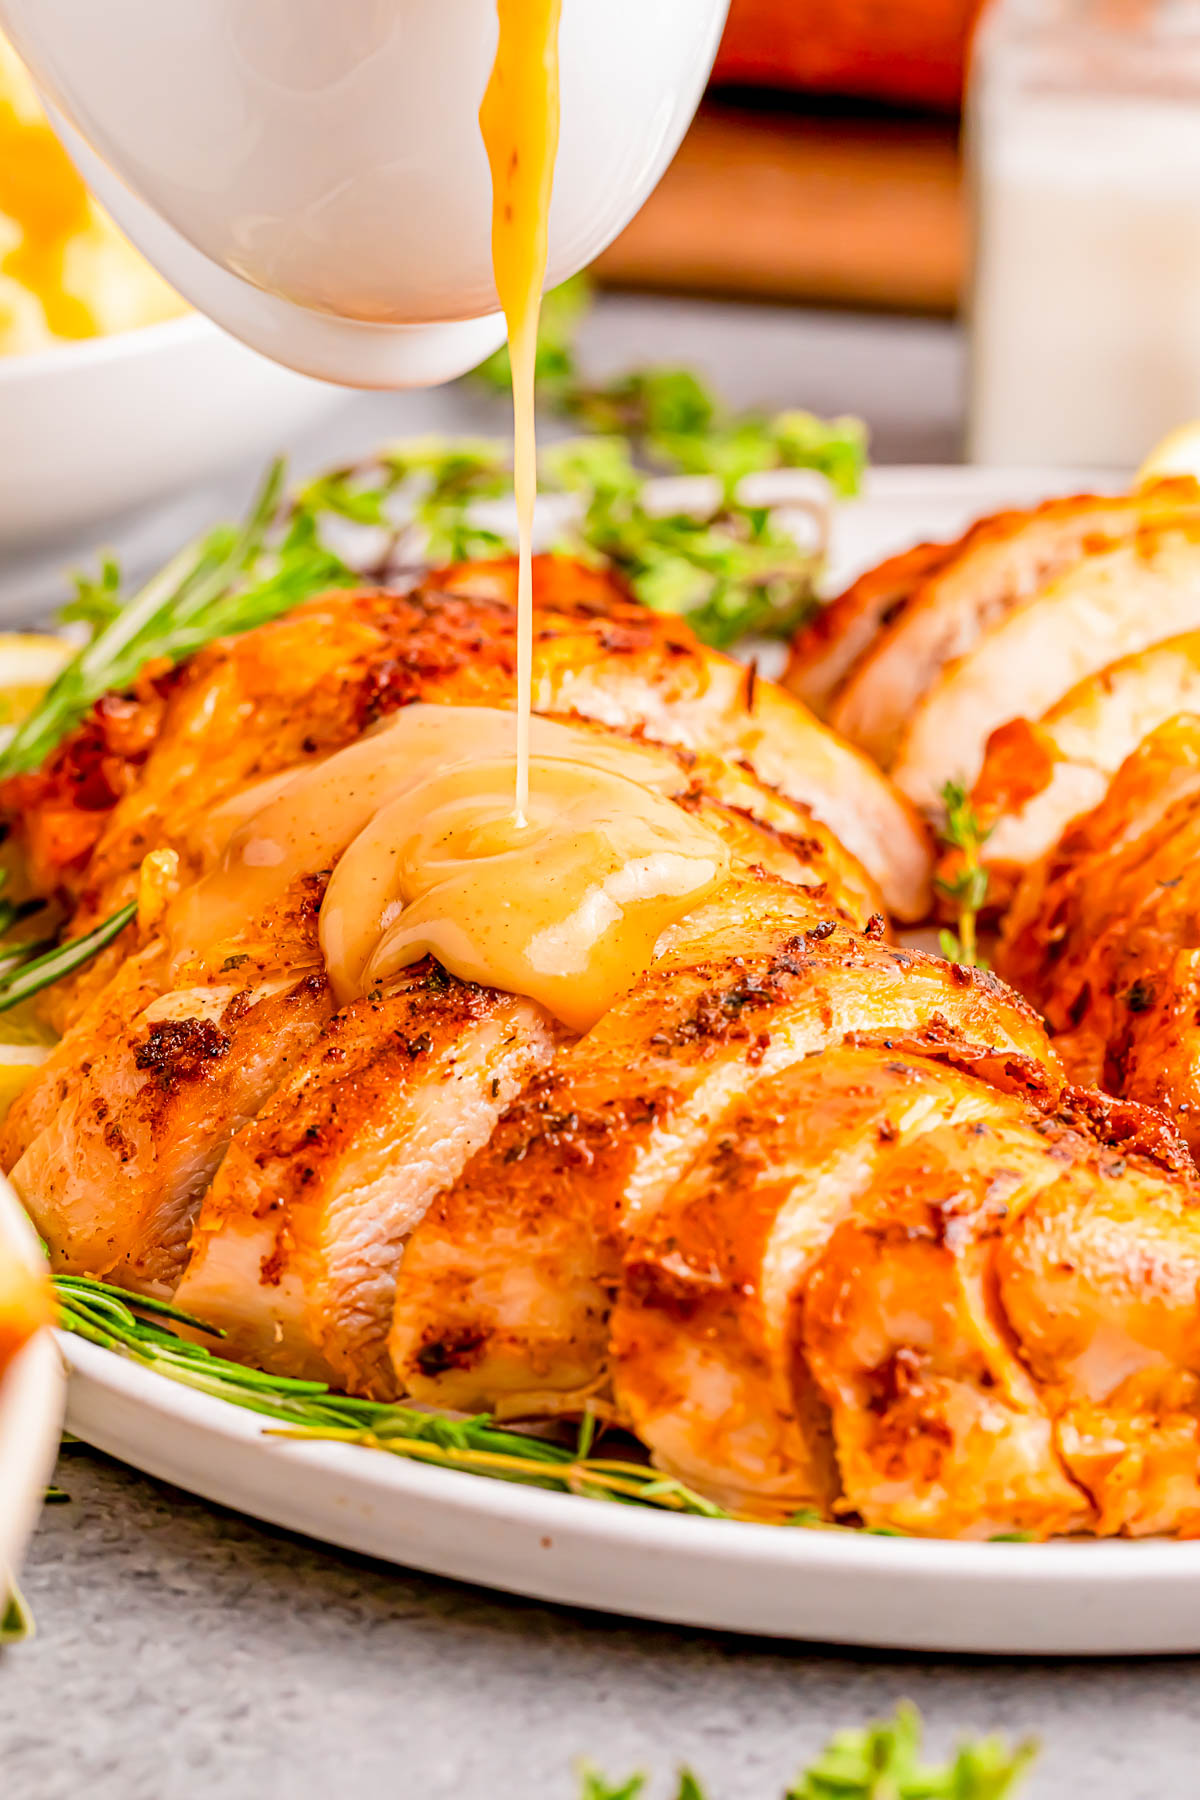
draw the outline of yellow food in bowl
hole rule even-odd
[[[184,302],[138,254],[91,197],[46,120],[29,77],[10,46],[0,36],[0,356],[46,349],[60,342],[119,332],[169,319],[185,311]]]

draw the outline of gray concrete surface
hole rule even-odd
[[[667,1796],[669,1771],[685,1758],[709,1781],[712,1800],[772,1800],[834,1728],[887,1712],[904,1695],[919,1703],[939,1751],[963,1731],[996,1730],[1044,1742],[1031,1800],[1188,1800],[1200,1791],[1200,1678],[1192,1661],[1021,1663],[862,1655],[656,1628],[515,1601],[369,1564],[237,1519],[76,1447],[65,1453],[60,1478],[71,1502],[46,1511],[24,1581],[40,1627],[37,1640],[0,1658],[0,1800],[505,1800],[574,1800],[580,1756],[615,1774],[652,1771],[651,1797]],[[955,455],[961,413],[962,347],[950,326],[636,300],[608,300],[589,325],[585,350],[595,369],[652,359],[702,362],[732,402],[861,411],[874,425],[881,460],[939,460]],[[439,395],[355,399],[294,451],[302,467],[367,449],[384,434],[503,426],[503,411],[453,389]],[[124,523],[111,534],[135,561],[170,549],[181,532],[237,503],[251,475],[234,467],[222,489],[190,496],[152,519]]]
[[[6,1800],[468,1800],[577,1800],[577,1759],[586,1756],[613,1775],[651,1770],[653,1800],[669,1800],[668,1772],[685,1757],[709,1780],[711,1800],[778,1800],[788,1779],[836,1727],[887,1712],[905,1695],[920,1705],[939,1752],[967,1729],[1039,1736],[1044,1746],[1030,1800],[1189,1800],[1200,1788],[1198,1667],[1185,1659],[1132,1663],[1014,1663],[855,1654],[659,1628],[526,1603],[372,1565],[248,1523],[75,1448],[64,1455],[59,1477],[72,1499],[47,1511],[23,1583],[40,1625],[37,1639],[0,1659],[0,1792]]]

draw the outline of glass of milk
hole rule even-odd
[[[1200,413],[1200,0],[994,0],[977,39],[969,96],[967,138],[974,221],[968,454],[981,463],[1133,466],[1168,429]]]

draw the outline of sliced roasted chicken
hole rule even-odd
[[[892,767],[914,712],[947,665],[967,656],[1009,613],[1071,567],[1090,546],[1101,541],[1122,541],[1143,529],[1195,522],[1200,513],[1200,487],[1189,478],[1176,478],[1122,497],[1085,495],[1052,500],[1029,512],[1009,511],[977,522],[943,566],[935,567],[890,626],[883,628],[870,648],[859,659],[830,706],[828,716],[835,729],[870,752],[883,767]]]
[[[225,1330],[236,1354],[282,1373],[310,1376],[381,1396],[396,1390],[386,1352],[396,1273],[404,1243],[435,1195],[455,1182],[470,1154],[487,1142],[501,1113],[567,1038],[534,1004],[464,984],[424,966],[377,995],[355,1003],[336,1016],[256,1118],[236,1136],[198,1215],[191,1258],[180,1292],[180,1304]],[[690,787],[705,771],[710,785],[738,795],[750,778],[706,760],[661,753],[681,781],[681,801],[726,839],[752,899],[768,867],[796,888],[797,903],[807,909],[837,907],[837,879],[813,881],[824,854],[823,839],[779,836],[741,811],[720,806]],[[674,956],[677,929],[664,938],[662,955]]]
[[[1054,1530],[1084,1522],[1088,1509],[1058,1462],[1051,1424],[994,1314],[975,1251],[972,1188],[993,1179],[1011,1200],[1022,1161],[1053,1180],[1055,1169],[1025,1107],[978,1080],[888,1051],[838,1048],[819,1053],[752,1089],[713,1133],[705,1154],[645,1224],[631,1228],[613,1322],[613,1382],[617,1406],[662,1467],[737,1511],[778,1517],[798,1508],[852,1506],[872,1521],[961,1534],[1019,1528]],[[911,1406],[908,1432],[893,1415],[903,1374],[931,1364],[943,1352],[924,1418]],[[936,1164],[930,1145],[947,1143],[962,1157],[951,1173]]]
[[[1018,1531],[1044,1536],[1083,1526],[1106,1533],[1193,1532],[1200,1517],[1200,1341],[1194,1296],[1200,1261],[1200,1190],[1181,1147],[1162,1126],[1133,1115],[1115,1133],[1104,1109],[1033,1120],[1019,1102],[993,1095],[985,1112],[940,1124],[901,1147],[861,1205],[836,1227],[809,1279],[803,1307],[803,1338],[811,1369],[831,1408],[845,1506],[870,1523],[923,1534],[975,1537]],[[1143,1138],[1163,1159],[1144,1155]],[[1141,1241],[1132,1220],[1147,1222]]]
[[[278,1368],[313,1371],[380,1392],[388,1385],[375,1365],[390,1324],[390,1278],[407,1228],[489,1134],[501,1108],[548,1055],[557,1037],[538,1008],[431,977],[335,1014],[316,933],[327,868],[305,872],[259,920],[249,915],[198,958],[176,935],[196,914],[195,888],[178,895],[164,926],[172,947],[155,939],[125,961],[87,1007],[8,1119],[0,1146],[63,1266],[169,1291],[183,1272],[196,1211],[233,1141],[196,1233],[199,1252],[189,1286],[196,1311],[231,1329],[231,1341]],[[744,771],[716,759],[643,744],[639,754],[681,806],[721,835],[748,881],[778,879],[803,908],[864,926],[878,899],[868,878],[823,826]],[[206,870],[250,801],[238,800],[176,837],[189,868]],[[339,849],[316,836],[308,848],[314,862],[335,862]]]
[[[236,1135],[197,1217],[191,1259],[177,1295],[180,1306],[225,1331],[230,1354],[279,1373],[324,1380],[357,1393],[393,1398],[396,1386],[386,1351],[392,1316],[395,1276],[404,1243],[436,1194],[454,1182],[470,1155],[490,1138],[497,1120],[537,1069],[548,1064],[560,1035],[541,1009],[526,1001],[459,983],[428,962],[408,971],[396,989],[356,1003],[337,1015],[253,1122]]]
[[[932,807],[949,779],[971,785],[979,773],[988,736],[999,726],[1015,717],[1037,718],[1085,677],[1161,639],[1200,627],[1200,522],[1184,527],[1143,528],[1133,538],[1092,548],[1061,575],[1007,613],[964,654],[946,664],[923,698],[912,708],[891,762],[892,777],[917,804]]]
[[[1200,1029],[1196,987],[1200,926],[1196,869],[1200,864],[1200,718],[1188,714],[1157,728],[1121,766],[1101,804],[1073,825],[1053,851],[1025,876],[1005,921],[999,959],[1003,971],[1046,1012],[1068,1065],[1079,1079],[1099,1081],[1113,1092],[1160,1105],[1177,1121],[1194,1148],[1200,1148]]]
[[[1144,1155],[1141,1119],[1126,1119],[1117,1146],[1106,1114],[1041,1115],[1021,1094],[1002,1094],[972,1076],[878,1050],[830,1049],[757,1086],[713,1133],[707,1151],[662,1206],[630,1229],[612,1327],[615,1403],[664,1468],[740,1512],[776,1518],[802,1506],[909,1533],[966,1538],[1025,1531],[1040,1537],[1088,1527],[1136,1532],[1193,1529],[1197,1516],[1200,1330],[1185,1298],[1200,1256],[1200,1194],[1182,1148],[1162,1127]],[[1130,1221],[1142,1210],[1155,1213],[1154,1252],[1164,1278],[1151,1300],[1140,1277]],[[1106,1425],[1113,1454],[1106,1467],[1101,1446]]]
[[[680,927],[676,945],[592,1031],[532,1083],[452,1189],[436,1201],[413,1236],[400,1269],[392,1353],[400,1383],[422,1399],[453,1407],[535,1412],[570,1408],[606,1384],[609,1309],[628,1232],[644,1228],[752,1085],[832,1044],[867,1041],[944,1059],[1054,1095],[1057,1068],[1037,1020],[995,979],[854,934],[814,915],[799,892],[765,881],[740,893],[733,886]]]
[[[233,1136],[257,1111],[291,1066],[313,1042],[335,1009],[314,933],[317,893],[306,882],[223,968],[172,988],[165,948],[159,954],[159,992],[111,1033],[104,1030],[104,998],[98,999],[14,1108],[4,1131],[8,1146],[28,1139],[10,1178],[49,1246],[55,1268],[113,1277],[139,1290],[170,1293],[185,1265],[194,1214]],[[148,977],[151,951],[140,972]]]
[[[1090,1107],[1071,1120],[1069,1131],[1048,1141],[1073,1157],[1062,1178],[1002,1227],[995,1262],[996,1296],[1025,1366],[1055,1422],[1059,1452],[1070,1476],[1091,1498],[1097,1513],[1091,1528],[1103,1535],[1200,1534],[1200,1230],[1200,1200],[1194,1172],[1179,1168],[1162,1126],[1139,1112]],[[1081,1134],[1097,1140],[1096,1148],[1081,1157],[1073,1140]]]
[[[1024,871],[1050,850],[1070,825],[1102,801],[1114,772],[1150,732],[1180,713],[1200,711],[1200,632],[1188,632],[1121,659],[1079,683],[1036,722],[1016,718],[992,733],[972,798],[977,815],[990,832],[981,854],[989,872],[989,908],[1003,908]]]

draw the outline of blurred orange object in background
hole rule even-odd
[[[714,72],[714,80],[849,95],[952,111],[960,105],[969,38],[983,0],[734,0]]]

